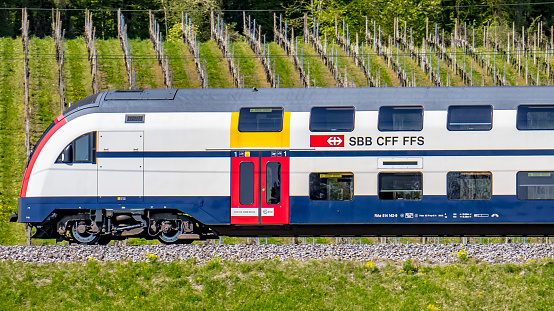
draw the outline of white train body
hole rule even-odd
[[[534,119],[539,107],[546,111],[539,121],[546,124],[554,117],[554,87],[507,87],[501,88],[265,89],[254,92],[250,90],[187,90],[109,91],[83,100],[60,116],[37,145],[25,174],[18,211],[18,220],[40,228],[38,238],[61,238],[67,229],[76,234],[78,242],[97,241],[101,235],[116,238],[131,236],[156,237],[163,231],[167,242],[209,237],[216,234],[243,235],[346,235],[552,234],[554,221],[554,184],[550,185],[550,173],[554,178],[554,150],[553,129],[519,129],[518,106],[530,107]],[[457,124],[449,119],[450,107],[491,107],[491,129],[478,130],[468,129],[452,130]],[[353,129],[314,130],[311,121],[312,107],[352,110]],[[381,108],[422,110],[421,129],[401,130],[379,129],[388,110]],[[242,113],[277,115],[281,114],[281,129],[274,131],[240,131]],[[413,124],[411,115],[397,124]],[[489,121],[474,125],[479,129]],[[73,151],[63,152],[70,144]],[[538,178],[539,184],[530,184]]]

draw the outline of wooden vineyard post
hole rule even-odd
[[[96,29],[93,25],[92,18],[92,13],[87,9],[85,12],[85,41],[88,53],[88,58],[90,63],[92,79],[92,89],[94,94],[99,93],[97,70],[97,52],[95,44],[96,42],[95,37],[95,33]]]
[[[136,87],[135,82],[133,75],[133,69],[132,62],[127,34],[127,26],[125,23],[124,17],[121,13],[121,9],[118,9],[117,13],[118,25],[118,36],[120,40],[120,44],[123,52],[124,61],[127,73],[127,76],[129,84],[129,89],[133,89]]]
[[[201,82],[203,88],[208,88],[208,76],[205,69],[205,64],[203,67],[200,60],[200,45],[197,41],[196,31],[193,30],[194,27],[192,23],[192,20],[188,18],[188,14],[184,14],[182,11],[182,35],[183,39],[189,50],[193,58],[198,75],[198,77]]]
[[[25,130],[25,138],[26,156],[28,160],[30,153],[30,132],[29,109],[29,38],[28,34],[29,24],[27,10],[25,7],[22,12],[22,40],[24,60],[24,108]]]
[[[64,42],[65,30],[62,31],[62,26],[59,9],[58,11],[57,8],[54,15],[54,9],[52,12],[55,17],[52,22],[53,36],[55,41],[56,55],[56,59],[58,66],[58,81],[60,100],[60,109],[62,113],[65,108],[65,92],[63,71],[64,61]]]
[[[224,24],[223,18],[218,14],[216,22],[213,10],[210,15],[211,17],[210,23],[211,27],[211,38],[216,41],[218,47],[222,53],[224,58],[227,60],[230,72],[232,76],[233,82],[236,88],[243,88],[244,82],[240,70],[240,59],[239,62],[239,66],[235,66],[234,47],[231,51],[231,41],[230,36],[228,30],[228,26]],[[264,43],[264,51],[265,49],[265,41]]]
[[[30,152],[30,132],[29,99],[29,38],[28,34],[29,24],[27,10],[25,7],[22,12],[22,40],[24,59],[24,108],[25,130],[25,138],[26,156],[29,160]],[[31,245],[31,227],[29,224],[25,224],[25,229],[26,245]]]
[[[275,88],[277,86],[274,71],[271,67],[270,60],[271,58],[270,47],[268,44],[268,50],[262,49],[261,36],[261,27],[260,25],[256,34],[256,20],[254,20],[252,25],[250,16],[248,16],[248,21],[246,24],[246,16],[244,11],[243,13],[243,19],[245,20],[244,33],[247,42],[260,61],[265,72],[267,81],[270,85],[271,88]],[[276,43],[279,44],[279,36],[277,32],[275,32]],[[274,15],[274,26],[276,26],[276,20]]]
[[[160,30],[160,27],[153,14],[150,10],[149,13],[149,31],[150,39],[153,45],[158,62],[161,69],[164,80],[164,84],[166,88],[172,88],[171,71],[169,67],[169,61],[165,51],[162,33]]]

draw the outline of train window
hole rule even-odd
[[[554,130],[554,105],[522,105],[518,107],[517,116],[517,130]]]
[[[281,164],[278,162],[268,162],[266,166],[266,200],[267,204],[279,204],[281,200],[281,182],[280,178],[281,174]]]
[[[67,145],[57,158],[56,163],[96,163],[96,132],[90,132],[80,136]]]
[[[492,197],[492,173],[488,172],[447,172],[447,196],[448,200],[490,200]]]
[[[337,131],[338,132],[348,132],[354,130],[355,107],[312,107],[310,115],[310,131],[315,132]]]
[[[281,107],[252,107],[248,108],[241,108],[239,113],[238,132],[278,132],[282,131],[283,125],[283,115],[284,109]]]
[[[423,106],[384,106],[379,108],[378,127],[379,131],[421,131],[423,127]]]
[[[340,173],[335,172],[331,173],[311,173],[309,178],[310,198],[311,200],[330,201],[349,201],[353,199],[354,191],[354,177],[353,173],[345,172],[347,173]]]
[[[240,204],[245,205],[250,205],[254,203],[254,183],[255,185],[254,163],[250,162],[241,162],[239,168],[239,200]]]
[[[493,110],[491,105],[477,105],[475,106],[451,106],[448,108],[447,127],[448,130],[453,131],[480,130],[492,130],[492,114]]]
[[[554,200],[554,171],[536,171],[532,172],[528,171],[522,171],[517,173],[517,198],[520,200]]]
[[[405,173],[379,173],[379,193],[378,195],[380,200],[421,200],[423,192],[422,189],[422,173],[418,172],[409,172]]]

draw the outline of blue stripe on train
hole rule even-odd
[[[408,157],[463,156],[547,156],[554,155],[554,149],[528,149],[524,150],[344,150],[312,151],[290,151],[290,157]],[[138,157],[153,158],[175,158],[198,157],[231,157],[231,151],[146,151],[144,152],[97,152],[97,158],[134,158]],[[256,148],[251,149],[256,151]]]
[[[490,201],[450,201],[444,196],[424,196],[421,201],[381,201],[375,196],[357,196],[351,201],[312,201],[306,196],[290,196],[290,224],[348,224],[397,223],[401,224],[422,223],[554,223],[554,200],[519,201],[515,196],[493,196]],[[97,197],[65,197],[19,198],[18,213],[22,222],[41,222],[55,209],[175,209],[180,210],[194,217],[204,224],[228,224],[230,220],[230,198],[223,196],[218,197],[145,197],[142,202],[99,203]]]
[[[194,217],[203,223],[210,224],[222,224],[229,223],[230,219],[230,197],[226,196],[207,196],[205,197],[144,197],[142,201],[126,202],[128,201],[114,202],[112,199],[110,203],[99,202],[99,198],[95,197],[29,197],[19,198],[18,203],[18,213],[20,221],[25,222],[42,222],[54,209],[109,209],[120,210],[124,209],[128,210],[137,209],[177,209]]]
[[[508,195],[498,195],[487,201],[452,201],[443,196],[424,196],[421,201],[380,201],[377,196],[357,196],[351,201],[337,201],[331,202],[310,200],[309,197],[300,196],[290,197],[290,223],[299,224],[333,224],[398,223],[402,224],[421,223],[554,223],[554,200],[540,200],[526,201],[518,200],[516,196]]]

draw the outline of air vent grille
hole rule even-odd
[[[144,115],[142,114],[140,115],[126,115],[125,122],[126,123],[144,123]]]

